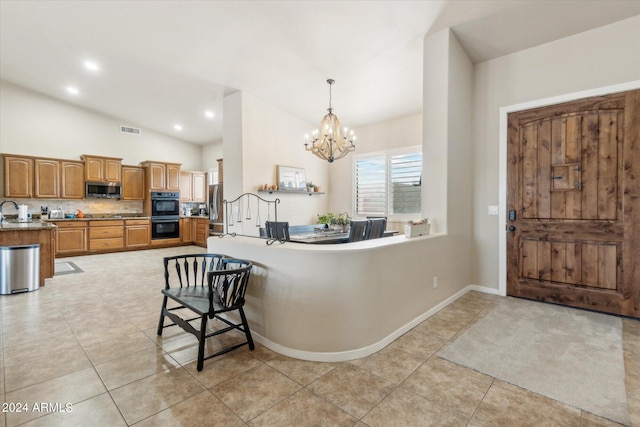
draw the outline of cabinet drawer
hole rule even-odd
[[[148,219],[135,219],[133,220],[126,220],[125,222],[126,226],[137,225],[148,225],[150,224],[150,220]]]
[[[100,227],[119,226],[123,226],[125,221],[121,220],[107,220],[95,221],[95,220],[89,222],[90,227]]]
[[[113,249],[124,249],[124,240],[121,236],[120,238],[114,238],[94,239],[90,239],[89,244],[90,251]]]
[[[86,221],[81,221],[72,220],[68,221],[62,221],[54,222],[55,225],[60,228],[85,228],[87,224],[86,225]]]
[[[123,236],[123,226],[110,226],[108,227],[90,227],[89,232],[90,239],[115,238],[119,237],[122,238]]]

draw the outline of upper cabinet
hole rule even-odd
[[[180,191],[180,164],[159,162],[149,161],[145,161],[140,164],[146,169],[146,181],[149,191]]]
[[[61,198],[68,199],[83,199],[85,196],[84,173],[84,163],[79,161],[61,160],[60,163],[61,177],[60,194]]]
[[[84,199],[84,162],[44,158],[24,157],[9,155],[3,155],[4,167],[5,197],[23,198],[76,199]]]
[[[200,172],[180,171],[180,200],[186,202],[206,202],[206,193],[207,177],[205,172]]]
[[[136,166],[122,166],[122,200],[144,200],[144,168]]]
[[[33,158],[29,158],[9,155],[3,155],[4,173],[4,198],[28,198],[33,197]]]
[[[223,183],[223,159],[221,158],[219,159],[217,159],[218,167],[218,183],[221,184]]]
[[[36,158],[34,161],[34,168],[35,172],[34,177],[34,181],[35,185],[34,190],[34,197],[39,198],[60,198],[60,160],[44,159]]]
[[[85,180],[92,182],[121,182],[121,158],[100,157],[88,155],[81,156],[85,163]]]

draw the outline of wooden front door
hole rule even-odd
[[[507,291],[509,295],[636,317],[640,317],[640,89],[628,92],[585,99],[568,103],[513,113],[508,115],[507,228]]]

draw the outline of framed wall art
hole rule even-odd
[[[277,165],[277,178],[279,190],[290,191],[306,191],[306,178],[305,169],[285,166]]]

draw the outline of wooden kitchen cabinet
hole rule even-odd
[[[124,249],[124,220],[100,220],[98,221],[89,221],[89,249],[91,252],[98,251],[115,251]]]
[[[180,171],[180,200],[186,202],[197,202],[202,203],[206,202],[206,189],[207,181],[205,172],[198,172]]]
[[[209,236],[209,222],[208,218],[195,218],[191,220],[195,222],[196,226],[195,228],[194,243],[199,246],[203,247],[207,247],[207,240]]]
[[[102,157],[87,155],[82,155],[81,157],[85,163],[85,180],[92,182],[121,182],[121,158]]]
[[[34,198],[60,198],[60,161],[52,159],[46,159],[36,158],[34,161]]]
[[[180,230],[181,242],[184,244],[190,244],[194,242],[194,227],[195,223],[193,222],[191,218],[181,218],[180,223]]]
[[[33,173],[34,163],[33,158],[23,157],[3,154],[4,186],[4,198],[31,198],[33,195]]]
[[[133,219],[131,220],[125,220],[125,246],[127,249],[148,247],[150,244],[150,240],[151,228],[149,219]]]
[[[192,200],[195,202],[205,203],[207,200],[207,174],[203,172],[192,172]]]
[[[219,184],[223,184],[223,159],[221,158],[219,159],[217,159],[218,169],[218,182]]]
[[[87,221],[82,221],[74,220],[72,221],[65,221],[53,222],[57,227],[55,242],[55,256],[78,255],[88,252],[87,226]]]
[[[144,168],[136,166],[122,166],[121,170],[122,172],[122,200],[143,200],[145,192],[144,189]]]
[[[180,171],[180,201],[188,202],[192,200],[193,186],[192,177],[192,173],[187,171]]]
[[[84,172],[84,162],[75,161],[61,160],[60,165],[61,176],[60,193],[61,198],[66,199],[83,199],[85,195]]]
[[[146,176],[148,188],[151,191],[180,191],[180,164],[146,161],[140,164],[146,168]]]

